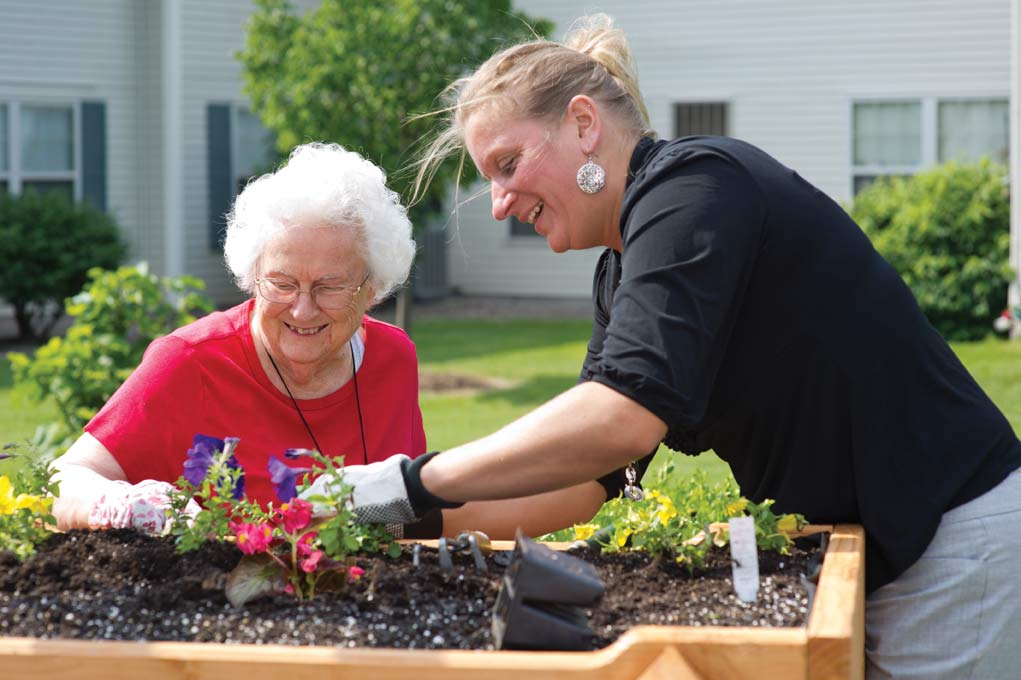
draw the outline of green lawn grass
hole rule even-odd
[[[38,426],[52,422],[57,416],[56,408],[51,403],[41,404],[33,404],[24,399],[12,389],[12,378],[10,365],[4,356],[0,355],[0,446],[13,442],[24,442],[30,438]],[[0,461],[0,474],[12,474],[15,470],[16,459]]]
[[[981,342],[953,344],[953,349],[971,374],[1006,416],[1016,433],[1021,432],[1021,341],[1011,342],[991,338]]]
[[[12,379],[10,365],[4,356],[0,356],[0,445],[13,441],[25,440],[33,434],[37,426],[51,422],[57,417],[56,408],[50,403],[39,405],[28,402],[12,390]]]

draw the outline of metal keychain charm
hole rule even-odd
[[[644,493],[640,487],[636,485],[637,477],[637,471],[633,462],[626,467],[625,472],[627,483],[624,488],[624,495],[629,499],[633,501],[641,501],[644,497]]]

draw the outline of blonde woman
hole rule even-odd
[[[804,513],[812,522],[860,522],[867,532],[867,640],[868,678],[1014,678],[1021,667],[1021,581],[1015,576],[1021,553],[1021,445],[1011,427],[924,317],[902,280],[837,203],[764,152],[736,139],[709,136],[657,141],[650,129],[626,39],[604,15],[583,21],[562,43],[539,40],[505,49],[454,86],[449,124],[422,164],[422,178],[450,151],[464,148],[491,186],[493,218],[530,222],[554,252],[603,247],[595,275],[596,318],[580,384],[486,438],[400,465],[395,460],[347,470],[359,507],[408,522],[429,509],[558,489],[592,480],[645,456],[661,442],[692,455],[711,448],[728,462],[746,497],[775,499],[777,511]]]

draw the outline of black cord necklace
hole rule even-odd
[[[309,424],[305,418],[285,379],[268,349],[264,343],[264,348],[272,366],[277,374],[314,445],[316,450],[326,455],[325,451],[320,446]],[[352,377],[356,400],[356,405],[362,443],[364,464],[368,465],[367,451],[358,384],[353,345],[353,341],[349,341],[349,348],[351,352],[352,368]]]

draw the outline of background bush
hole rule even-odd
[[[51,397],[56,404],[62,421],[37,432],[33,444],[50,452],[63,450],[136,367],[150,342],[212,310],[213,306],[200,292],[205,283],[193,277],[162,278],[152,275],[143,264],[110,271],[94,268],[87,273],[91,281],[82,291],[66,302],[66,312],[74,319],[64,338],[53,337],[30,357],[22,353],[10,352],[15,389],[37,403]]]
[[[46,338],[61,315],[63,300],[79,291],[86,282],[88,270],[93,267],[113,268],[120,263],[126,251],[115,222],[110,216],[86,203],[75,203],[65,194],[58,192],[40,194],[30,191],[17,197],[0,192],[0,289],[0,295],[14,307],[20,340]]]
[[[993,319],[1003,310],[1012,273],[1009,263],[1009,191],[1004,167],[985,160],[971,165],[950,162],[907,178],[881,178],[857,195],[849,212],[872,240],[875,247],[905,279],[930,322],[949,340],[980,339],[990,332]]]

